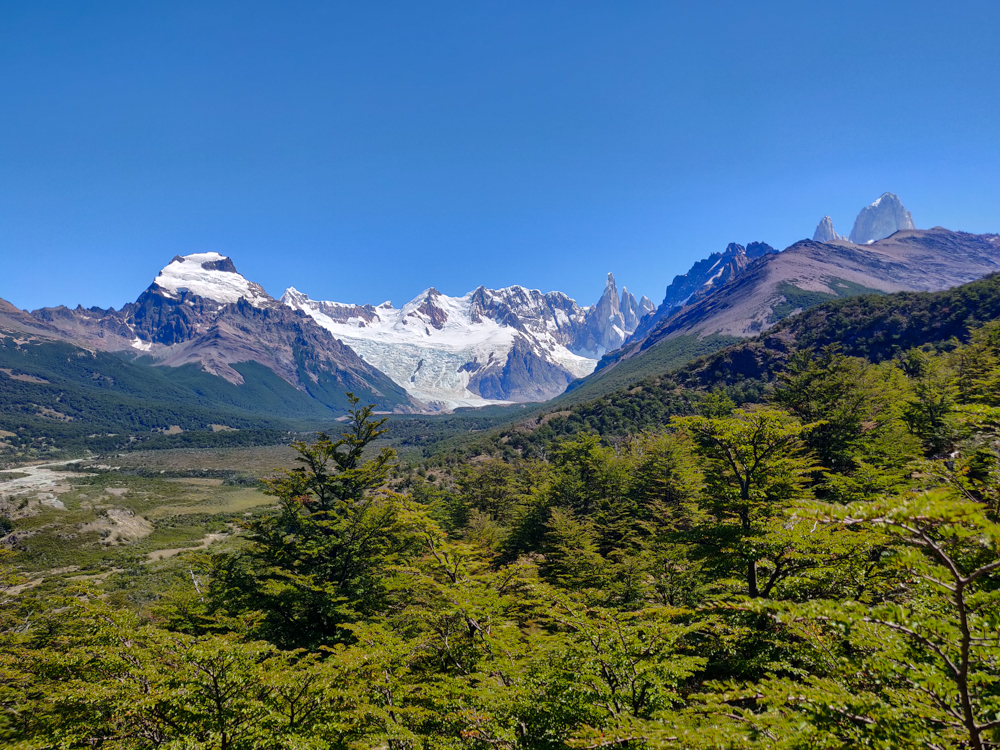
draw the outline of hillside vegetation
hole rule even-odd
[[[256,510],[241,522],[239,540],[214,553],[191,553],[168,589],[108,596],[98,580],[64,592],[24,589],[15,543],[0,601],[0,737],[9,745],[26,747],[193,748],[717,748],[990,748],[1000,741],[995,685],[1000,684],[1000,461],[1000,336],[998,280],[988,279],[953,292],[844,300],[787,321],[767,334],[615,395],[489,438],[494,456],[451,454],[435,464],[395,468],[391,448],[374,449],[385,424],[357,403],[341,436],[296,445],[300,466],[268,481],[274,508]],[[154,518],[157,509],[136,497],[137,509]],[[4,521],[15,536],[20,520]]]
[[[174,447],[186,445],[255,444],[285,440],[289,431],[331,425],[339,414],[288,384],[268,369],[251,361],[233,366],[245,376],[245,384],[240,387],[190,365],[175,368],[155,367],[141,358],[84,349],[68,343],[0,332],[0,429],[3,433],[0,450],[11,461],[73,453],[110,451],[135,447]],[[341,393],[337,400],[347,403]]]

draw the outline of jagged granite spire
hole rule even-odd
[[[626,287],[622,287],[620,302],[620,309],[624,322],[624,330],[631,331],[636,328],[641,317],[645,314],[636,298],[628,291]]]
[[[621,310],[621,304],[613,274],[608,272],[605,291],[593,310],[590,320],[593,336],[599,351],[605,352],[614,350],[622,344],[626,336],[625,330],[626,326],[624,317]]]
[[[856,244],[867,244],[888,237],[899,230],[916,229],[910,212],[906,210],[897,196],[890,192],[886,192],[870,205],[862,209],[855,221],[849,240]]]
[[[826,243],[843,239],[834,229],[832,220],[830,216],[826,215],[819,223],[814,233],[813,240],[817,242]]]

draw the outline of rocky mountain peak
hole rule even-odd
[[[431,287],[397,310],[388,304],[377,307],[315,301],[290,288],[281,301],[304,313],[431,409],[479,405],[493,401],[529,401],[550,398],[562,392],[571,380],[589,375],[600,356],[619,346],[654,305],[646,297],[640,302],[625,288],[619,293],[614,275],[609,273],[599,303],[582,307],[562,292],[546,292],[517,285],[496,289],[481,286],[460,297],[451,297]]]
[[[745,249],[746,256],[751,260],[756,259],[765,255],[776,254],[778,251],[767,243],[755,241],[748,243]]]
[[[406,314],[406,317],[416,318],[428,323],[436,329],[441,330],[448,321],[448,313],[438,302],[445,296],[432,286],[422,294],[420,304]]]
[[[170,263],[161,270],[148,291],[173,300],[191,297],[196,297],[222,305],[236,303],[242,298],[255,306],[260,307],[275,302],[260,285],[249,281],[239,274],[231,259],[216,252],[206,252],[174,257]]]
[[[886,191],[876,201],[861,210],[856,219],[849,238],[854,244],[868,244],[888,237],[898,231],[903,230],[916,229],[912,217],[895,194]]]
[[[813,241],[824,243],[843,239],[834,229],[832,220],[830,216],[826,215],[818,224],[813,237]]]
[[[751,261],[763,256],[776,253],[775,249],[766,243],[754,241],[745,246],[734,242],[728,244],[724,252],[714,253],[693,265],[687,274],[676,276],[667,290],[660,313],[687,304],[692,296],[700,293],[709,288],[719,288],[740,273]]]
[[[657,309],[651,301],[644,297],[640,305],[645,311],[639,317],[640,322],[630,336],[641,338],[649,333],[657,322],[671,315],[679,308],[696,303],[705,296],[724,286],[738,276],[757,259],[779,253],[776,249],[764,242],[754,241],[744,246],[735,242],[729,243],[724,252],[715,252],[695,263],[686,274],[676,276],[667,288],[663,302]]]
[[[590,314],[590,331],[594,345],[594,350],[603,353],[618,348],[623,342],[626,336],[626,322],[613,273],[608,273],[605,290],[601,298]]]
[[[635,297],[627,289],[627,287],[623,287],[621,292],[619,308],[623,318],[624,326],[624,330],[635,329],[642,314],[639,308],[639,304]]]

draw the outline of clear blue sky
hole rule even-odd
[[[810,234],[824,213],[846,234],[858,210],[887,189],[899,194],[920,228],[938,225],[975,232],[1000,231],[1000,2],[514,2],[113,2],[6,0],[0,6],[0,296],[28,309],[54,304],[117,306],[135,298],[174,254],[214,250],[231,256],[240,270],[276,296],[291,284],[317,298],[356,302],[406,301],[428,285],[456,295],[476,287],[514,284],[565,291],[586,304],[597,300],[609,269],[629,288],[659,301],[673,276],[730,241],[764,240],[780,248]]]

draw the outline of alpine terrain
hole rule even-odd
[[[605,356],[581,395],[594,394],[650,368],[663,368],[665,364],[675,364],[764,331],[784,317],[831,299],[867,293],[945,290],[1000,270],[1000,235],[976,235],[939,228],[914,230],[912,217],[893,193],[886,193],[860,213],[849,241],[834,233],[831,219],[824,217],[814,236],[828,236],[827,241],[801,240],[780,253],[763,253],[755,260],[734,265],[735,272],[723,284],[706,282],[694,293],[677,285],[689,277],[701,280],[707,260],[697,263],[686,277],[675,279],[656,315],[646,320],[620,349]],[[628,361],[628,365],[603,387],[598,382]]]
[[[87,348],[111,352],[128,352],[150,358],[156,364],[174,368],[191,364],[230,383],[242,386],[245,378],[239,365],[249,363],[262,365],[297,390],[325,404],[343,406],[345,391],[354,391],[378,404],[384,410],[414,411],[420,407],[405,391],[308,317],[271,298],[261,286],[240,276],[231,260],[214,252],[175,257],[136,300],[118,309],[54,307],[25,313],[7,304],[0,310],[0,327],[68,341]]]
[[[281,300],[294,310],[301,310],[418,399],[436,409],[504,402],[545,401],[563,392],[570,381],[591,374],[599,357],[618,348],[655,306],[645,297],[638,301],[624,287],[619,295],[613,274],[608,274],[605,292],[595,306],[582,307],[561,292],[544,293],[518,286],[494,290],[480,287],[461,297],[451,297],[431,288],[398,309],[387,302],[377,306],[315,301],[292,287],[286,291]]]
[[[232,260],[215,252],[176,256],[134,302],[117,309],[53,307],[26,312],[0,300],[0,329],[40,336],[39,341],[61,340],[86,349],[114,353],[171,370],[190,366],[240,388],[251,377],[260,388],[261,367],[320,407],[343,411],[345,392],[351,391],[387,412],[443,411],[463,406],[547,400],[563,392],[569,383],[592,372],[601,356],[619,347],[655,306],[645,297],[638,301],[627,289],[618,290],[612,273],[597,305],[582,306],[560,292],[543,293],[517,286],[496,290],[481,287],[458,299],[430,289],[397,310],[388,302],[377,307],[314,301],[291,287],[279,302],[238,272]]]

